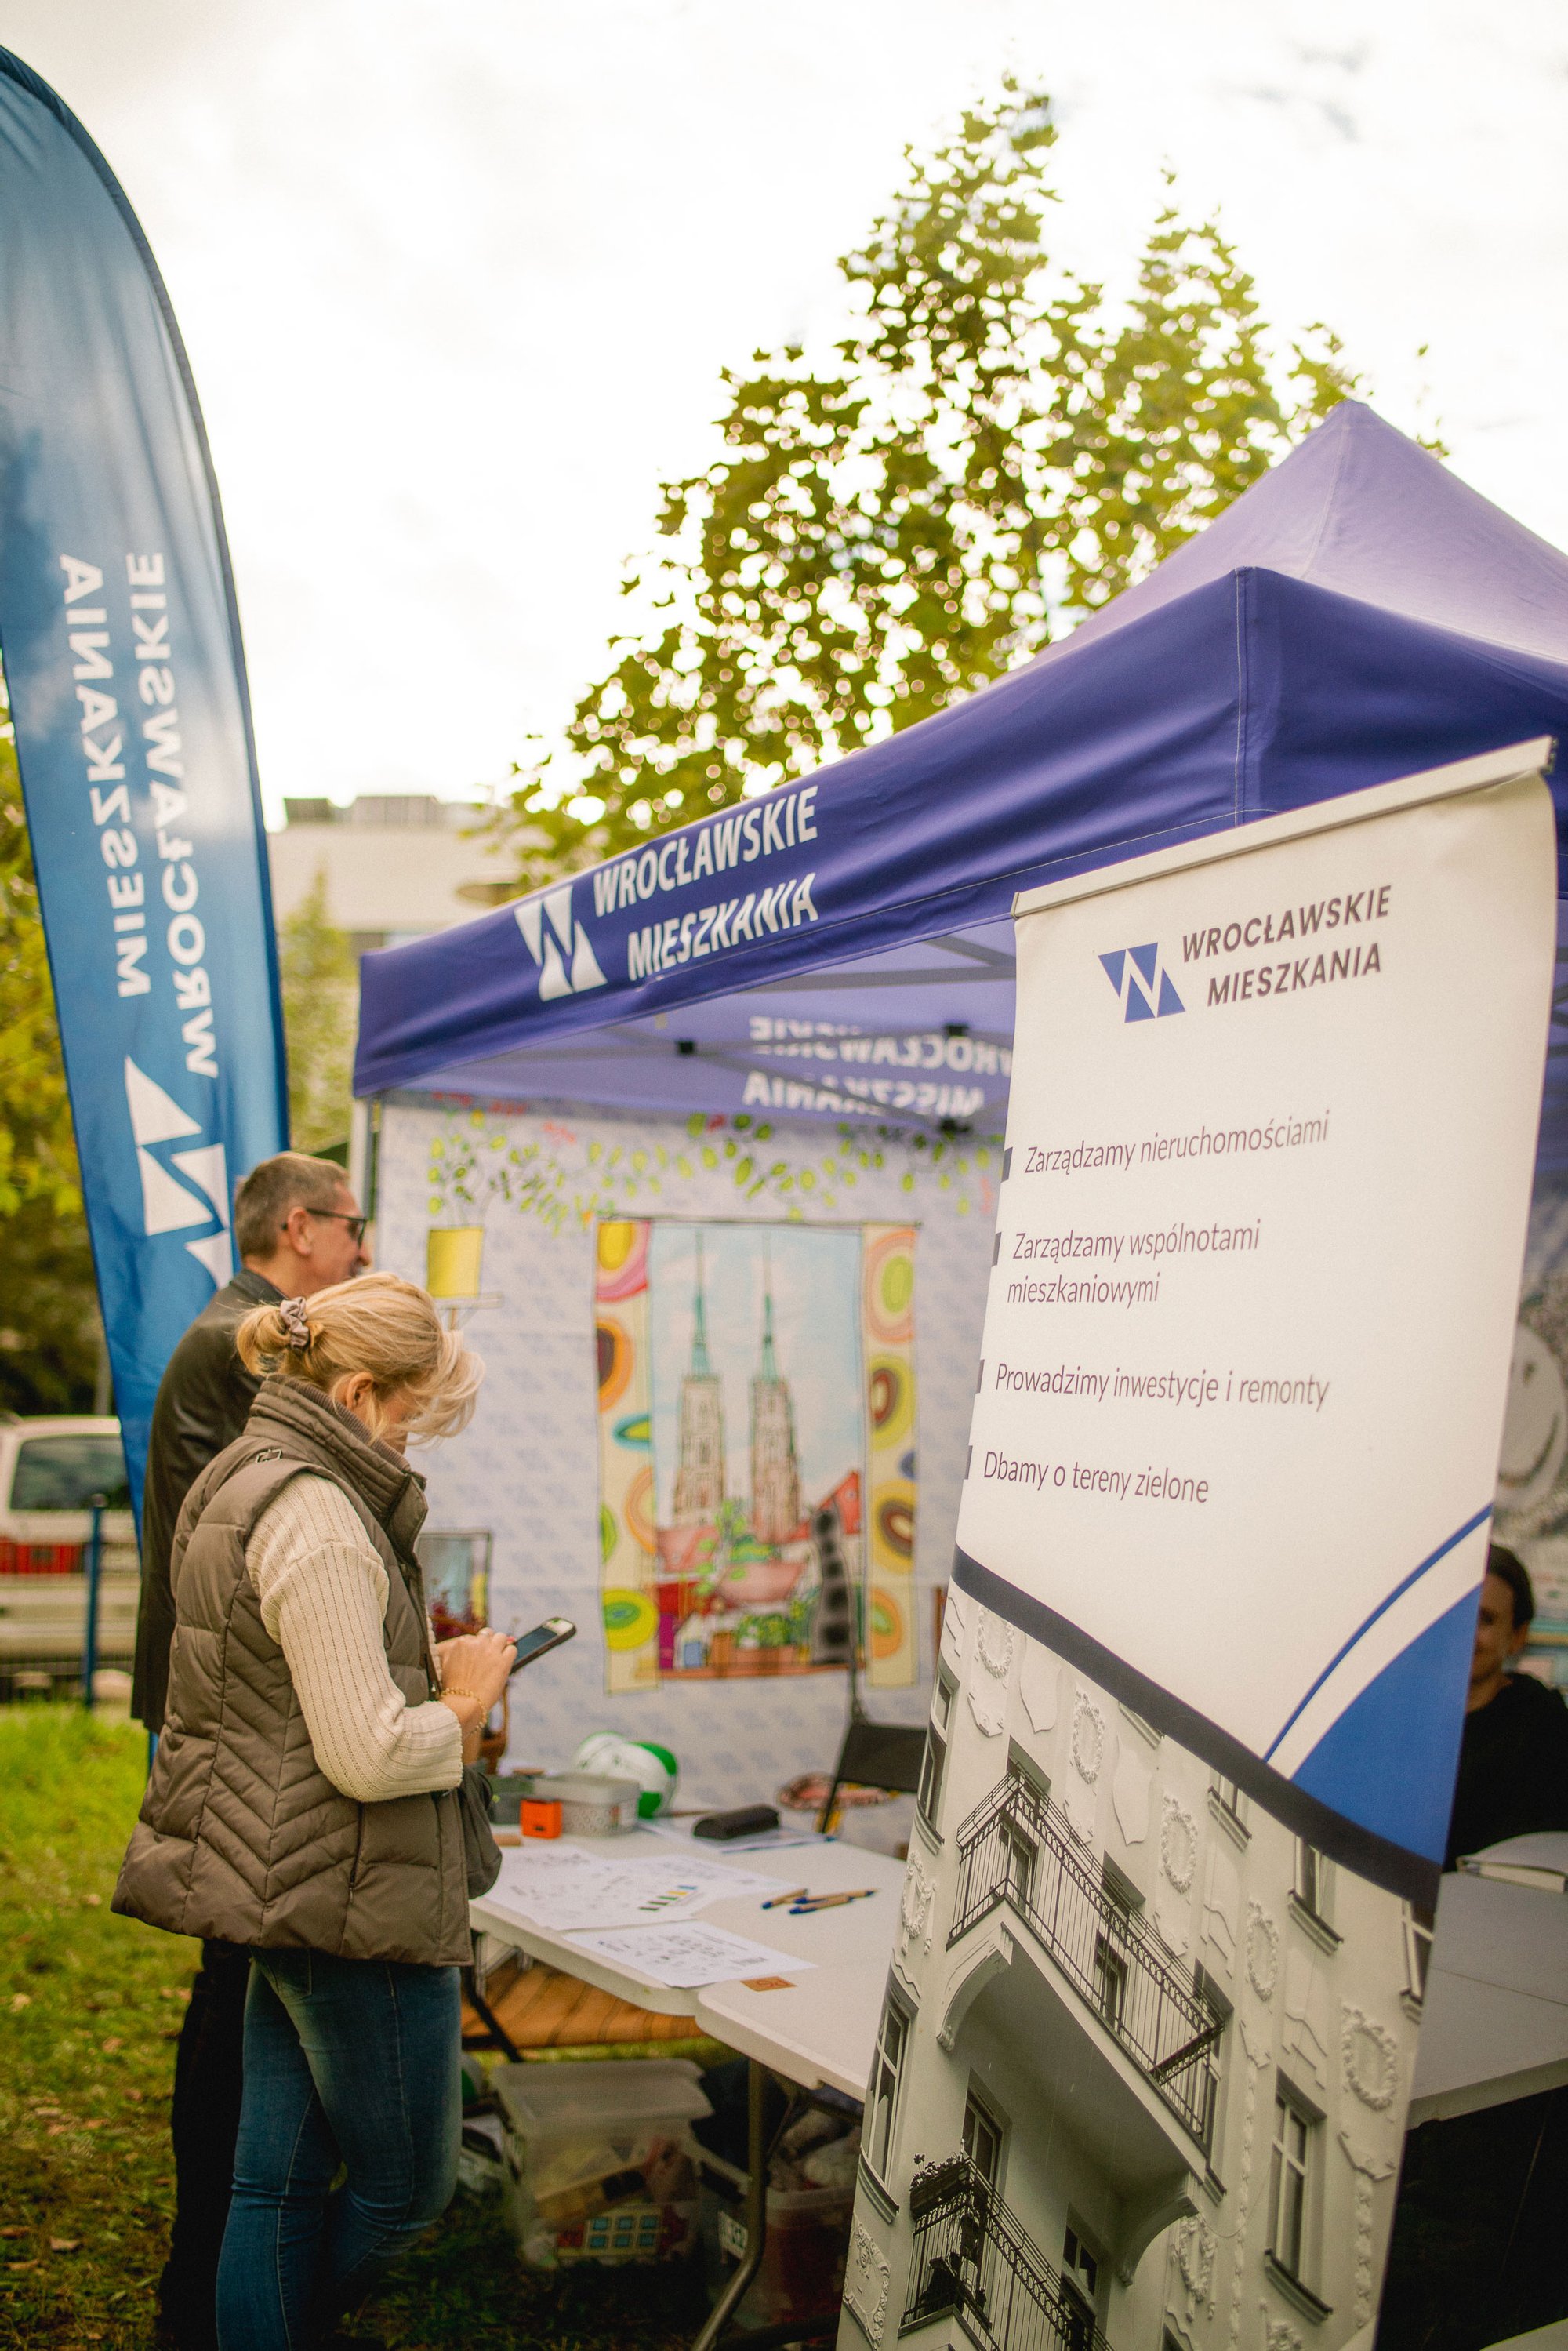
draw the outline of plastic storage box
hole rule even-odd
[[[606,1835],[638,1827],[640,1786],[629,1779],[583,1772],[536,1775],[530,1793],[532,1800],[559,1802],[561,1807],[561,1831],[568,1835]]]
[[[675,2059],[502,2065],[490,2077],[502,2126],[503,2205],[525,2263],[545,2269],[582,2261],[618,2262],[667,2259],[691,2251],[696,2243],[698,2210],[691,2124],[712,2112],[695,2064]]]

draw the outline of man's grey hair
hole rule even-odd
[[[348,1181],[343,1168],[332,1162],[294,1152],[285,1152],[258,1164],[240,1183],[235,1199],[235,1234],[241,1259],[272,1257],[289,1212],[296,1205],[317,1210],[331,1210]]]

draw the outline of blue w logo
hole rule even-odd
[[[1124,1007],[1124,1019],[1128,1022],[1162,1018],[1186,1010],[1166,971],[1162,967],[1158,946],[1153,943],[1102,955],[1099,958]]]

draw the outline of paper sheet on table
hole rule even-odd
[[[688,1989],[766,1974],[797,1974],[816,1963],[722,1929],[695,1921],[623,1931],[580,1934],[574,1938],[580,1949],[630,1974],[674,1989]]]
[[[660,1854],[622,1863],[543,1844],[508,1853],[490,1901],[503,1900],[542,1928],[559,1932],[639,1926],[691,1916],[722,1898],[778,1892],[789,1882],[695,1855]]]

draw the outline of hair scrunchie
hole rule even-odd
[[[281,1301],[277,1311],[285,1329],[287,1344],[291,1351],[302,1353],[308,1350],[312,1337],[305,1301],[300,1296]]]

